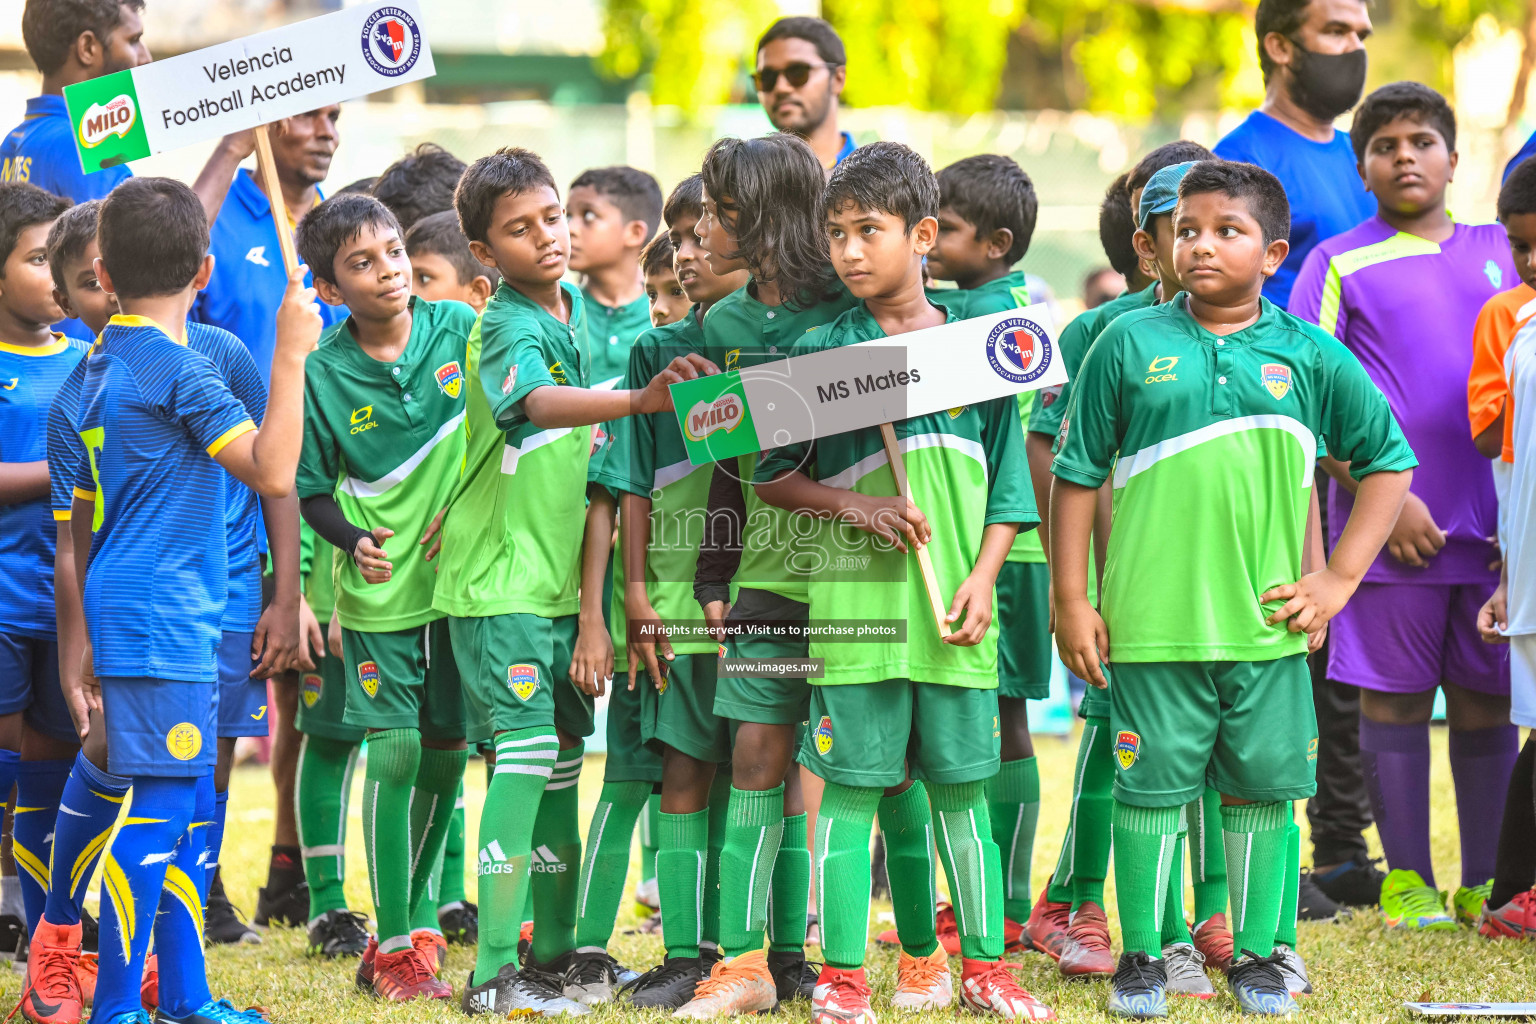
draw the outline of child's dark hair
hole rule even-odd
[[[898,142],[879,141],[855,150],[836,167],[827,182],[822,202],[824,213],[831,215],[848,206],[900,216],[908,233],[925,217],[937,217],[940,201],[939,185],[925,160],[912,149]]]
[[[419,145],[410,153],[393,163],[380,174],[373,184],[372,193],[394,214],[402,229],[407,230],[423,217],[453,208],[454,191],[466,165],[452,153],[434,143],[426,142]]]
[[[26,182],[0,184],[0,275],[4,274],[4,266],[15,248],[22,231],[35,225],[53,222],[71,206],[70,201]]]
[[[1038,201],[1031,179],[1015,161],[1007,156],[986,154],[964,158],[944,168],[936,175],[941,207],[950,207],[961,217],[975,226],[978,241],[1000,228],[1010,229],[1014,243],[1005,256],[1009,265],[1017,263],[1027,252],[1037,219]]]
[[[496,268],[483,266],[471,253],[455,212],[449,209],[422,218],[406,231],[405,242],[408,255],[435,254],[446,260],[454,269],[458,282],[462,286],[468,285],[477,277],[486,277],[494,288],[499,282],[500,276]]]
[[[703,182],[702,175],[696,173],[684,179],[676,185],[666,199],[663,211],[663,219],[669,228],[683,217],[701,218],[703,213]]]
[[[643,275],[648,276],[674,273],[675,249],[666,231],[659,231],[645,247],[640,254],[640,262]]]
[[[1405,116],[1438,132],[1444,140],[1448,151],[1456,151],[1456,121],[1454,113],[1444,97],[1436,91],[1418,82],[1400,81],[1380,87],[1368,95],[1354,114],[1350,130],[1350,139],[1358,163],[1363,165],[1365,153],[1372,135],[1397,118]]]
[[[1132,240],[1137,227],[1136,218],[1130,206],[1129,172],[1117,176],[1107,189],[1099,209],[1099,239],[1110,266],[1124,277],[1128,283],[1134,280],[1140,265]]]
[[[61,293],[66,291],[65,265],[79,258],[96,237],[101,200],[90,200],[74,206],[63,212],[55,221],[48,234],[46,244],[51,276],[56,287]]]
[[[366,176],[349,183],[334,191],[331,195],[352,194],[372,194],[375,183],[379,180],[377,176]]]
[[[706,153],[701,173],[704,191],[715,201],[737,244],[736,252],[717,254],[726,260],[744,259],[754,278],[773,282],[790,309],[806,309],[828,297],[837,278],[831,264],[821,205],[811,197],[820,196],[825,184],[825,171],[805,140],[786,132],[750,139],[728,138],[717,140]]]
[[[1181,204],[1192,195],[1218,193],[1244,202],[1261,228],[1263,242],[1266,246],[1276,240],[1288,239],[1290,228],[1289,204],[1282,184],[1272,173],[1255,165],[1241,162],[1215,159],[1199,162],[1186,173],[1179,187],[1179,200]]]
[[[1497,203],[1497,219],[1504,223],[1511,216],[1536,213],[1536,159],[1528,158],[1517,165],[1504,182],[1499,193]]]
[[[548,187],[558,195],[558,189],[548,168],[534,152],[520,147],[505,147],[476,160],[465,170],[454,193],[453,204],[458,214],[462,231],[470,241],[487,242],[496,202],[504,195],[517,194],[541,187]]]
[[[1127,181],[1128,196],[1144,188],[1153,175],[1163,168],[1186,162],[1212,160],[1214,154],[1204,146],[1192,141],[1180,139],[1160,146],[1145,155],[1130,172]]]
[[[366,226],[400,233],[398,221],[384,204],[372,196],[348,194],[331,197],[313,208],[300,220],[295,233],[295,242],[300,258],[310,269],[315,278],[336,284],[334,262],[337,252],[358,236]]]
[[[586,170],[571,183],[569,192],[581,187],[590,187],[617,207],[626,222],[639,220],[647,225],[647,237],[653,237],[661,223],[663,211],[663,199],[659,184],[651,174],[628,166],[618,165]]]
[[[22,34],[25,48],[38,71],[45,75],[55,72],[63,66],[73,45],[81,34],[90,30],[104,46],[111,33],[121,22],[123,8],[138,12],[144,8],[144,0],[27,0],[22,15]]]
[[[158,177],[133,177],[119,184],[103,201],[98,214],[98,244],[101,258],[119,300],[174,294],[184,289],[193,281],[209,248],[209,227],[201,202],[188,186],[174,179]]]
[[[759,52],[770,43],[780,39],[795,38],[812,43],[822,61],[830,65],[846,66],[846,51],[842,40],[830,23],[820,18],[804,16],[782,17],[769,26],[759,39],[754,52]]]

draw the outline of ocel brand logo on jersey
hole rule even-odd
[[[562,873],[568,871],[568,866],[546,845],[541,845],[532,851],[530,869],[535,872]]]
[[[563,366],[563,362],[558,362],[549,366],[549,372],[554,383],[558,385],[563,385],[567,383],[567,379],[566,372]]]
[[[1023,317],[1014,317],[1002,321],[993,327],[986,342],[988,361],[995,372],[1006,380],[1021,384],[1030,382],[1044,374],[1050,363],[1052,349],[1049,337],[1039,325]]]
[[[1114,747],[1115,757],[1122,770],[1129,770],[1139,757],[1141,738],[1138,733],[1128,730],[1122,730],[1117,735]]]
[[[380,678],[378,667],[374,661],[366,661],[359,664],[357,668],[359,683],[366,694],[370,699],[375,697],[378,690]]]
[[[737,368],[739,363],[740,353],[740,348],[730,350],[726,353],[724,371],[728,372]]]
[[[1175,381],[1179,378],[1172,372],[1179,361],[1179,357],[1155,357],[1149,365],[1144,383],[1148,384]]]
[[[740,396],[733,393],[727,393],[710,402],[697,402],[690,410],[686,419],[687,434],[691,440],[700,441],[718,431],[731,432],[743,422],[744,404]]]
[[[478,865],[477,874],[481,876],[497,874],[514,874],[519,867],[508,860],[498,840],[493,840],[488,844],[481,848],[478,854]]]
[[[1317,737],[1314,737],[1309,740],[1307,751],[1307,760],[1314,761],[1317,759],[1319,741]]]
[[[1276,400],[1282,399],[1290,391],[1292,378],[1291,369],[1286,365],[1274,363],[1266,363],[1261,366],[1261,381],[1267,389]]]
[[[451,398],[457,399],[461,393],[462,385],[462,373],[460,365],[456,360],[439,367],[435,372],[435,378],[440,389]]]
[[[89,106],[80,122],[79,133],[81,145],[86,148],[95,148],[113,136],[124,137],[131,131],[137,119],[137,108],[133,98],[126,94],[121,94],[102,104],[94,103]]]
[[[507,678],[508,686],[519,699],[525,702],[531,698],[538,689],[538,671],[537,666],[529,664],[515,664],[508,667],[507,672]]]
[[[302,684],[302,698],[306,707],[313,708],[321,697],[323,681],[321,675],[311,673],[303,675]]]
[[[190,761],[200,753],[203,743],[200,730],[190,722],[183,722],[171,728],[166,737],[166,747],[171,756],[180,761]]]
[[[813,734],[815,746],[819,755],[826,757],[833,746],[833,733],[832,724],[829,716],[823,715],[820,720]]]
[[[373,411],[371,404],[352,410],[350,419],[351,425],[350,433],[355,435],[378,426],[378,422],[372,419]]]

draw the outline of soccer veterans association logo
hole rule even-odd
[[[459,362],[452,361],[438,368],[435,372],[436,381],[439,387],[448,397],[456,399],[461,395],[463,377]]]
[[[414,66],[422,50],[421,36],[416,23],[410,13],[398,7],[382,7],[371,14],[364,23],[361,40],[364,58],[374,71],[386,77],[397,77],[406,73]]]
[[[534,695],[538,687],[538,667],[530,664],[515,664],[508,667],[507,672],[507,680],[509,688],[520,700],[526,702]]]
[[[377,664],[372,661],[366,661],[359,664],[357,670],[360,685],[370,699],[375,697],[378,690],[380,678]]]
[[[313,708],[321,697],[322,689],[322,676],[312,673],[303,674],[301,694],[304,703],[307,708]]]
[[[1290,389],[1292,378],[1291,368],[1283,364],[1273,363],[1266,363],[1261,366],[1261,382],[1276,400],[1283,399]]]
[[[1050,364],[1052,348],[1048,335],[1037,323],[1021,317],[1013,317],[1001,321],[990,331],[986,342],[988,361],[997,374],[1007,380],[1019,384],[1029,383],[1044,374]]]
[[[1114,746],[1115,757],[1122,770],[1129,770],[1139,757],[1141,738],[1138,733],[1128,730],[1122,730],[1117,735]]]
[[[828,755],[833,746],[833,733],[832,724],[829,716],[823,715],[820,720],[813,734],[815,746],[818,754],[824,757]]]
[[[166,747],[171,756],[180,761],[190,761],[200,753],[202,746],[202,738],[200,730],[190,722],[183,722],[171,728],[166,737]]]

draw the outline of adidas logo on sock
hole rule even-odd
[[[506,857],[498,840],[493,840],[486,846],[481,848],[478,855],[478,869],[477,874],[481,876],[495,874],[513,874],[517,869]]]
[[[556,873],[567,871],[567,865],[554,854],[547,845],[541,845],[532,851],[531,860],[531,870],[535,871]]]

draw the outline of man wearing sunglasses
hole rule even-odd
[[[846,80],[846,56],[843,42],[830,24],[817,17],[785,17],[774,22],[758,41],[754,79],[760,102],[775,128],[800,136],[806,140],[828,171],[856,148],[851,135],[838,129],[839,98]]]

